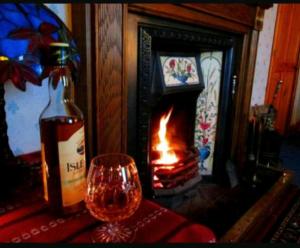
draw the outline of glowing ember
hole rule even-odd
[[[167,114],[163,115],[160,120],[160,125],[158,133],[159,140],[158,145],[154,146],[154,150],[158,151],[160,155],[160,158],[154,161],[153,162],[153,163],[158,164],[163,164],[167,165],[169,164],[173,164],[179,161],[178,157],[176,156],[175,152],[170,145],[169,141],[167,138],[167,124],[173,110],[173,106]],[[173,168],[168,168],[170,169],[174,168],[172,167]]]

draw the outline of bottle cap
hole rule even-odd
[[[60,42],[53,42],[49,44],[49,46],[54,47],[69,47],[69,44],[68,43]]]
[[[66,65],[68,61],[69,57],[69,45],[68,43],[58,42],[53,42],[49,44],[49,61],[50,65]]]

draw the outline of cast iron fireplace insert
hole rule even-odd
[[[197,98],[204,88],[201,64],[197,62],[199,80],[198,84],[184,85],[172,87],[167,87],[162,69],[162,64],[158,62],[162,56],[179,57],[195,57],[198,62],[200,54],[217,51],[222,52],[221,79],[219,96],[216,135],[214,147],[212,174],[208,175],[202,175],[191,185],[194,186],[202,182],[211,181],[221,183],[228,183],[228,178],[225,166],[229,153],[231,129],[231,114],[230,109],[235,88],[233,84],[236,37],[227,33],[179,24],[167,21],[162,25],[143,23],[138,24],[138,40],[137,77],[135,82],[129,82],[128,99],[128,153],[136,159],[144,193],[148,197],[157,198],[160,194],[153,188],[153,171],[150,164],[153,159],[153,133],[159,125],[159,119],[172,108],[172,113],[170,120],[176,128],[176,136],[182,136],[178,138],[185,143],[189,151],[194,151],[195,135],[195,122]]]

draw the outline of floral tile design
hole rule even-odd
[[[160,56],[160,59],[163,70],[164,79],[166,86],[179,86],[183,85],[188,84],[188,85],[199,84],[199,80],[195,57],[184,57],[164,56]]]
[[[195,128],[195,146],[199,149],[200,163],[199,162],[200,173],[203,175],[211,175],[213,167],[213,158],[214,152],[217,123],[218,110],[221,79],[222,67],[222,62],[223,52],[219,51],[213,52],[206,52],[201,54],[200,58],[203,77],[205,88],[200,94],[197,101],[196,117]]]

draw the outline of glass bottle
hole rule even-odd
[[[67,214],[76,212],[83,208],[84,204],[84,194],[86,186],[86,168],[85,149],[84,120],[83,115],[79,108],[74,104],[74,87],[70,70],[67,65],[69,53],[68,53],[69,47],[67,43],[50,43],[48,64],[52,67],[49,76],[49,103],[42,112],[40,116],[41,151],[42,161],[42,169],[44,192],[44,198],[49,208],[54,212],[61,214]]]

